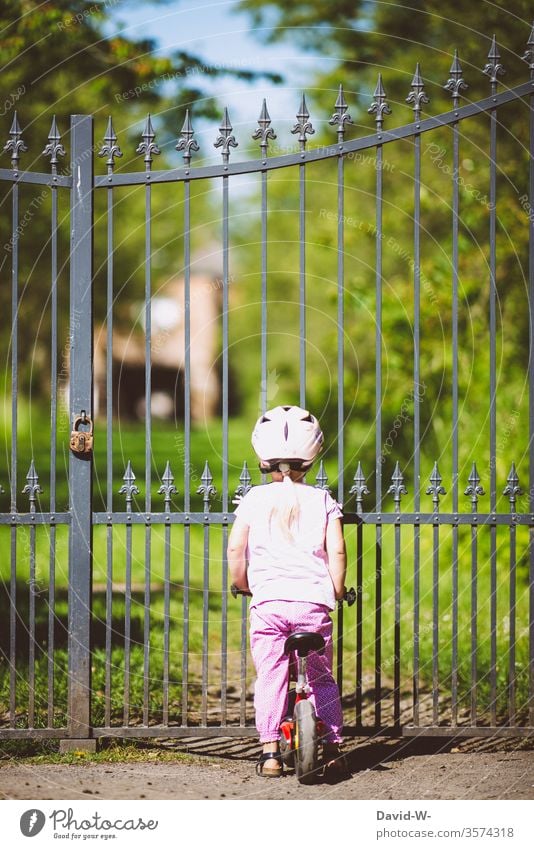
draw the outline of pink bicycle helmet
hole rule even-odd
[[[317,419],[308,411],[297,406],[278,406],[259,417],[252,434],[251,442],[264,470],[273,471],[277,469],[279,463],[288,463],[290,468],[302,470],[309,468],[321,450],[324,438]]]

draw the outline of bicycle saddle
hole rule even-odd
[[[284,651],[287,655],[292,651],[296,651],[299,657],[305,657],[311,651],[315,651],[319,652],[323,650],[325,645],[324,639],[320,634],[313,632],[293,632],[286,640],[284,646]]]

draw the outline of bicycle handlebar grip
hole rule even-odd
[[[352,587],[345,591],[343,599],[347,604],[348,607],[352,606],[356,600],[356,590]]]
[[[233,597],[233,598],[237,598],[238,595],[248,596],[252,596],[252,593],[249,591],[242,590],[238,588],[235,584],[231,584],[230,591]]]

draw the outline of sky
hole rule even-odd
[[[204,75],[199,82],[204,90],[218,98],[222,106],[227,105],[235,133],[249,138],[256,125],[263,98],[267,99],[268,109],[274,125],[294,124],[302,92],[320,66],[327,67],[329,60],[306,53],[290,40],[278,44],[266,45],[252,33],[250,16],[235,12],[236,0],[182,0],[166,4],[140,3],[117,4],[108,6],[113,21],[130,37],[150,37],[157,41],[156,53],[167,55],[171,50],[182,49],[200,57],[206,65],[274,71],[281,73],[286,79],[281,86],[263,78],[251,83],[225,76],[215,79]],[[194,121],[195,130],[201,135],[211,133],[215,138],[218,128]],[[289,135],[288,142],[294,140],[286,127],[283,135]]]

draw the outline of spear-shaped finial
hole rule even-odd
[[[468,479],[469,484],[463,493],[471,498],[472,512],[476,512],[477,510],[478,500],[479,496],[486,494],[483,488],[480,484],[480,479],[475,462],[473,462],[472,469]]]
[[[174,484],[174,477],[172,474],[169,461],[167,461],[165,469],[161,479],[162,480],[162,484],[158,490],[158,494],[164,494],[164,500],[165,512],[170,512],[171,496],[177,494],[178,490]]]
[[[299,110],[296,116],[297,122],[294,126],[291,131],[292,134],[298,134],[298,140],[301,152],[305,150],[307,140],[306,135],[310,135],[315,133],[311,123],[309,120],[310,114],[307,107],[304,93],[303,92]]]
[[[57,125],[55,116],[54,114],[52,121],[51,128],[48,137],[48,143],[42,152],[44,156],[50,156],[51,158],[50,162],[51,166],[52,174],[56,174],[57,172],[58,156],[65,156],[65,151],[63,146],[60,142],[61,138]]]
[[[247,462],[244,461],[241,473],[239,479],[240,483],[236,489],[234,495],[234,499],[233,503],[238,503],[248,492],[251,488],[251,484],[252,480],[248,468]]]
[[[430,478],[431,485],[426,490],[427,495],[431,494],[435,513],[439,510],[440,495],[446,494],[446,491],[441,484],[442,478],[439,472],[437,461],[435,463]]]
[[[145,122],[145,126],[142,135],[142,141],[137,148],[135,153],[144,154],[144,158],[145,166],[147,171],[151,171],[152,154],[159,155],[161,151],[160,150],[155,143],[155,133],[152,124],[150,114],[148,114]]]
[[[194,132],[190,118],[189,108],[187,109],[183,126],[181,132],[181,137],[175,146],[177,151],[183,151],[183,158],[185,166],[189,167],[191,159],[191,152],[198,152],[200,148],[197,141],[194,138]]]
[[[103,136],[104,143],[98,153],[99,157],[107,156],[106,164],[108,170],[108,174],[112,174],[114,169],[114,156],[120,157],[124,156],[117,143],[117,137],[114,130],[111,116],[109,116],[105,135]]]
[[[27,151],[27,147],[21,137],[22,132],[18,122],[17,113],[15,110],[11,128],[9,134],[11,137],[5,144],[3,150],[6,151],[11,151],[11,161],[13,170],[18,170],[18,164],[21,152]]]
[[[421,112],[422,104],[429,104],[429,99],[424,89],[424,83],[421,76],[419,63],[417,63],[415,72],[411,84],[411,89],[406,101],[409,104],[413,104],[414,118],[417,123],[419,121]]]
[[[201,483],[196,492],[203,495],[204,507],[204,511],[207,512],[210,510],[210,501],[212,496],[216,494],[216,488],[212,485],[213,479],[207,459],[205,465],[201,479]]]
[[[401,496],[408,493],[404,483],[404,478],[399,466],[398,461],[396,463],[392,477],[392,483],[386,492],[393,495],[395,508],[395,512],[400,513],[400,508]]]
[[[221,152],[224,164],[227,165],[230,153],[230,147],[235,148],[239,145],[232,133],[233,128],[229,118],[228,108],[225,106],[222,124],[219,128],[219,135],[214,144],[215,149],[221,147]]]
[[[42,493],[42,489],[39,483],[39,477],[36,471],[33,458],[32,460],[26,478],[27,482],[22,491],[29,496],[30,509],[31,513],[35,511],[35,505],[37,494]]]
[[[510,471],[507,480],[507,486],[503,489],[503,494],[509,495],[510,507],[511,512],[515,512],[517,496],[523,493],[519,484],[519,480],[514,462],[512,462]]]
[[[530,75],[532,79],[534,76],[534,23],[533,23],[530,34],[527,44],[527,48],[522,57],[529,65]]]
[[[330,492],[328,485],[328,477],[324,465],[323,460],[321,460],[316,478],[315,488],[323,489]]]
[[[492,94],[495,94],[498,81],[498,75],[502,75],[506,72],[500,61],[500,54],[496,42],[496,38],[494,33],[490,49],[488,53],[488,61],[483,69],[483,73],[489,76],[492,89]]]
[[[377,132],[381,131],[384,118],[384,115],[391,114],[391,110],[386,99],[386,93],[383,86],[381,73],[379,73],[376,87],[374,93],[374,99],[367,112],[371,114],[375,113],[377,115],[375,119]]]
[[[344,139],[345,129],[345,124],[352,124],[353,120],[347,110],[348,106],[345,100],[343,86],[340,84],[337,98],[335,104],[335,110],[328,123],[333,126],[337,125],[338,143],[342,144]]]
[[[349,492],[351,494],[355,494],[356,498],[356,509],[357,513],[361,513],[363,510],[363,502],[362,504],[363,495],[369,495],[369,490],[366,485],[366,480],[362,470],[361,463],[358,461],[358,466],[353,479],[353,484]]]
[[[256,140],[260,140],[260,148],[263,160],[267,157],[268,145],[269,139],[273,140],[277,138],[277,137],[274,131],[271,127],[271,119],[267,109],[266,101],[264,98],[258,122],[259,126],[252,135],[252,138]]]
[[[449,72],[450,76],[447,82],[443,87],[450,92],[453,99],[453,104],[456,109],[460,95],[460,91],[467,89],[468,87],[462,77],[463,70],[458,57],[458,51],[455,50],[453,61]]]
[[[127,512],[131,512],[131,507],[133,496],[134,495],[139,493],[139,489],[135,483],[136,477],[132,469],[130,460],[129,459],[127,465],[123,479],[124,483],[119,490],[119,494],[125,494],[126,498],[126,506]]]

